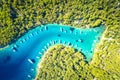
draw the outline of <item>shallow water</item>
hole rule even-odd
[[[54,45],[57,44],[61,44],[66,46],[70,46],[76,49],[81,52],[85,56],[86,60],[86,61],[90,61],[92,58],[94,49],[97,42],[99,42],[100,37],[102,34],[104,30],[104,28],[102,25],[98,27],[94,28],[86,29],[74,28],[70,26],[66,26],[55,24],[49,24],[45,25],[42,25],[28,32],[14,43],[5,48],[0,49],[0,80],[32,80],[36,75],[36,71],[37,65],[44,53],[49,47]]]

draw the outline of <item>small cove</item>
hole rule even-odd
[[[92,58],[95,46],[97,42],[99,42],[101,36],[104,30],[104,26],[102,25],[99,26],[95,28],[86,29],[76,28],[71,27],[73,26],[68,26],[56,24],[45,24],[47,25],[43,25],[36,27],[36,28],[29,31],[24,35],[21,37],[14,43],[5,48],[1,49],[0,50],[0,79],[3,80],[9,79],[10,80],[32,80],[36,75],[37,65],[38,63],[41,59],[47,49],[52,46],[57,44],[61,44],[66,46],[70,46],[76,49],[81,52],[82,52],[86,59],[86,61],[90,61]]]

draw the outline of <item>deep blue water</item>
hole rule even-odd
[[[20,38],[14,43],[4,48],[1,48],[0,51],[0,80],[31,80],[35,78],[36,74],[37,70],[36,72],[38,62],[40,61],[42,56],[43,56],[45,51],[51,46],[55,45],[56,44],[61,44],[66,46],[70,46],[76,49],[81,52],[85,56],[86,60],[86,61],[90,61],[92,58],[94,49],[97,42],[99,42],[100,37],[102,34],[104,30],[104,28],[102,25],[98,27],[94,28],[86,29],[74,28],[70,26],[61,25],[55,24],[48,24],[46,25],[42,25],[35,28],[26,33],[25,35]]]

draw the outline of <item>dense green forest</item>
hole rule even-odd
[[[37,77],[38,80],[50,80],[56,78],[54,79],[63,80],[72,80],[70,79],[77,80],[119,80],[120,78],[120,47],[120,1],[118,0],[0,0],[0,46],[4,46],[9,44],[13,41],[14,41],[24,33],[40,24],[55,23],[69,25],[77,27],[87,28],[91,27],[95,27],[101,24],[105,25],[106,29],[103,36],[102,37],[100,42],[94,52],[93,60],[90,62],[86,63],[83,58],[81,54],[75,51],[71,48],[60,46],[56,46],[56,48],[51,49],[45,57],[40,64],[42,64]],[[59,49],[60,51],[62,47],[62,51],[60,53]],[[51,57],[52,59],[49,58]],[[57,61],[60,60],[62,61]],[[52,74],[53,76],[50,75]]]
[[[107,27],[118,25],[120,24],[120,14],[119,16],[120,10],[120,5],[119,0],[79,0],[0,0],[0,46],[4,46],[13,41],[19,37],[24,33],[30,29],[38,25],[43,24],[52,23],[56,23],[74,26],[77,27],[84,27],[82,28],[90,27],[99,26],[97,25],[102,24],[107,25]]]
[[[119,66],[120,56],[119,58],[120,54],[118,55],[116,55],[116,53],[111,54],[111,56],[113,56],[115,57],[111,57],[113,59],[110,59],[110,54],[110,53],[116,51],[111,51],[110,50],[109,55],[105,53],[104,54],[98,50],[95,56],[93,61],[88,63],[89,62],[85,62],[83,55],[79,52],[72,48],[67,46],[57,45],[53,47],[52,47],[47,51],[42,59],[41,63],[39,65],[38,73],[39,73],[36,78],[36,80],[119,80],[120,78],[120,71],[119,73],[120,68]],[[96,56],[97,55],[99,56]]]

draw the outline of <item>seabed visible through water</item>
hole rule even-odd
[[[104,30],[104,26],[102,25],[99,26],[95,28],[86,29],[76,28],[71,27],[73,26],[68,26],[56,24],[45,24],[47,25],[42,25],[35,28],[26,33],[26,34],[18,39],[18,40],[7,47],[5,48],[1,48],[0,51],[0,80],[31,80],[35,78],[36,77],[37,69],[37,65],[40,61],[46,50],[50,47],[56,44],[61,44],[66,46],[70,46],[76,49],[82,53],[85,56],[86,60],[86,61],[90,61],[92,59],[93,53],[96,43],[100,41],[100,38]]]

